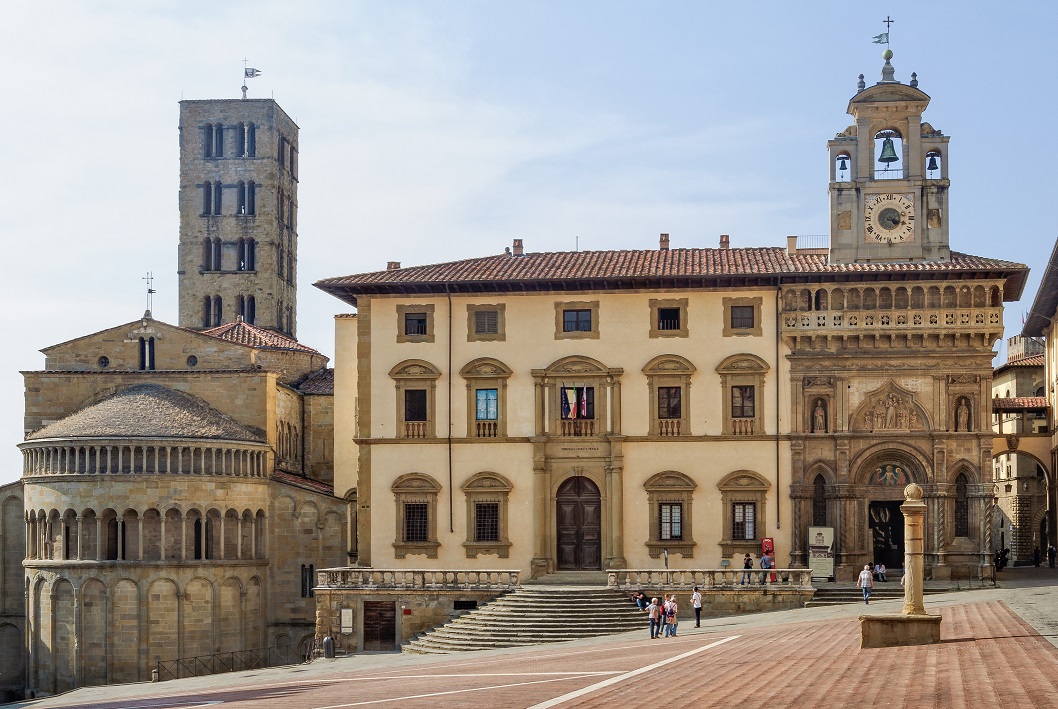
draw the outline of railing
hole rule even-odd
[[[699,570],[665,569],[641,570],[622,569],[608,571],[608,587],[620,589],[659,588],[677,590],[689,590],[696,586],[701,590],[714,589],[733,590],[740,587],[808,590],[813,589],[811,582],[812,571],[808,569],[709,569]]]
[[[427,422],[409,421],[405,421],[405,438],[427,438]]]
[[[679,436],[681,428],[682,419],[658,419],[658,434],[661,436]]]
[[[498,436],[498,425],[497,421],[476,421],[476,437],[483,438],[490,438]]]
[[[519,585],[519,570],[438,570],[350,568],[323,569],[317,572],[318,589],[375,589],[482,590],[513,589]]]
[[[969,307],[965,308],[901,309],[839,311],[783,311],[782,316],[783,330],[816,330],[878,328],[911,330],[922,329],[932,329],[940,326],[964,328],[971,327],[998,327],[1002,325],[1002,308]]]
[[[754,435],[755,418],[733,418],[731,421],[731,429],[732,435]]]
[[[202,676],[238,671],[297,664],[308,661],[312,656],[312,649],[303,658],[291,648],[262,648],[235,652],[221,653],[157,662],[156,667],[159,681]]]
[[[595,419],[562,419],[560,422],[560,435],[564,436],[574,437],[595,436]]]

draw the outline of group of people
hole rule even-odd
[[[740,585],[744,585],[751,582],[752,580],[750,571],[754,568],[754,562],[751,554],[745,553],[743,561],[743,570]],[[766,570],[775,569],[774,553],[770,550],[766,550],[760,560],[760,568]],[[767,582],[769,574],[765,572],[760,574],[760,583],[763,584]],[[773,582],[777,579],[773,571],[770,575]]]
[[[632,594],[632,600],[639,608],[647,613],[650,624],[650,638],[673,637],[677,635],[679,609],[675,593],[660,598],[651,598],[648,604],[645,594],[641,591],[637,591]],[[691,596],[691,602],[695,615],[695,628],[700,627],[700,622],[702,606],[702,595],[696,585]]]
[[[993,561],[997,571],[1002,571],[1005,567],[1009,565],[1009,558],[1011,551],[1009,548],[996,549]],[[1053,544],[1049,544],[1046,551],[1049,568],[1055,568],[1056,564],[1056,556],[1058,556],[1058,550]],[[1033,547],[1032,556],[1032,560],[1035,567],[1041,567],[1042,555],[1038,545]]]

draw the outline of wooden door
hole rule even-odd
[[[394,602],[365,601],[363,615],[363,650],[368,651],[396,650],[396,615]]]
[[[598,487],[587,477],[577,476],[568,479],[561,485],[556,496],[557,552],[557,570],[601,570],[601,497]]]

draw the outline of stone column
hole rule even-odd
[[[534,541],[534,557],[531,562],[531,579],[549,573],[550,561],[550,519],[549,515],[550,485],[551,476],[545,453],[545,443],[543,439],[538,439],[534,442],[534,473],[533,477],[534,495],[533,535]]]
[[[912,483],[905,488],[905,502],[900,506],[905,522],[905,563],[904,584],[905,598],[902,613],[906,615],[925,615],[923,602],[925,510],[926,505],[922,498],[923,492],[919,485]]]

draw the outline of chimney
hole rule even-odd
[[[720,249],[730,249],[730,236],[723,233],[720,237]]]
[[[787,249],[788,255],[792,256],[797,253],[797,236],[793,235],[787,235]]]
[[[513,252],[514,256],[524,256],[523,239],[513,239]]]
[[[659,250],[664,251],[669,251],[669,234],[665,233],[661,233],[659,243]]]
[[[386,270],[397,270],[401,268],[401,263],[398,261],[388,261]]]

